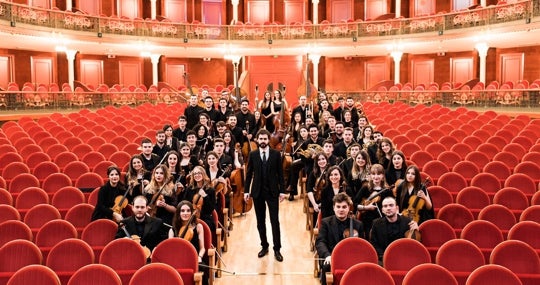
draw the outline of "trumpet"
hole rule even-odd
[[[309,144],[307,148],[308,149],[303,150],[303,149],[298,150],[298,153],[303,156],[307,158],[312,158],[316,153],[323,152],[323,147],[317,144]]]

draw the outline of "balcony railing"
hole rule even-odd
[[[498,5],[449,13],[441,13],[429,16],[410,18],[401,18],[379,21],[346,21],[339,23],[323,23],[319,24],[303,23],[295,23],[288,25],[239,23],[232,25],[209,25],[197,22],[191,23],[177,23],[166,20],[161,21],[100,16],[93,16],[78,12],[61,11],[56,9],[50,10],[4,2],[0,3],[0,19],[10,22],[12,26],[18,23],[23,23],[48,28],[116,35],[126,35],[178,39],[230,40],[272,40],[276,39],[295,40],[310,40],[330,38],[357,38],[379,36],[414,34],[429,32],[441,32],[472,27],[479,27],[522,20],[528,22],[532,18],[540,15],[539,1],[527,0],[510,4]]]

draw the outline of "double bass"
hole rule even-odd
[[[307,99],[308,103],[308,110],[309,108],[308,117],[310,113],[313,119],[314,118],[314,114],[318,114],[319,110],[318,109],[318,104],[316,103],[316,99],[318,91],[314,84],[310,80],[310,71],[309,66],[310,62],[309,57],[309,53],[306,57],[306,63],[304,71],[305,71],[305,76],[302,76],[301,83],[297,90],[297,96],[299,97],[305,95]]]
[[[275,129],[271,135],[269,143],[272,148],[280,151],[285,147],[285,141],[287,133],[288,126],[291,125],[291,117],[289,111],[290,110],[286,110],[286,104],[282,103],[282,107],[278,116],[275,116],[272,118]],[[278,90],[282,93],[282,101],[283,103],[285,99],[286,90],[286,86],[279,82],[279,86]]]

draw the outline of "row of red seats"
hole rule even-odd
[[[13,240],[3,245],[0,249],[0,259],[4,261],[0,263],[0,284],[14,284],[13,279],[23,282],[18,284],[49,284],[44,282],[47,278],[32,280],[22,277],[20,271],[24,271],[27,266],[42,267],[42,270],[49,271],[46,275],[55,276],[50,278],[58,281],[50,284],[85,284],[90,281],[81,279],[93,277],[93,281],[100,280],[98,284],[142,284],[151,281],[163,284],[200,284],[203,274],[198,272],[197,254],[190,242],[182,239],[169,239],[159,244],[153,251],[151,265],[146,265],[148,259],[141,246],[136,242],[130,239],[111,239],[100,247],[100,255],[96,257],[92,244],[82,239],[66,238],[58,242],[48,249],[47,254],[43,254],[43,247],[23,239]],[[117,227],[114,222],[108,221],[113,224],[100,228],[109,231],[113,238]],[[148,268],[166,268],[166,271],[155,271]],[[115,228],[114,232],[110,232],[110,228]],[[101,229],[94,227],[94,231]]]
[[[473,242],[465,239],[448,239],[439,245],[436,254],[430,253],[429,248],[416,240],[408,239],[399,239],[390,244],[383,255],[383,268],[377,265],[378,260],[377,255],[372,245],[366,240],[350,238],[342,241],[335,247],[332,256],[332,267],[331,272],[327,273],[327,282],[335,284],[357,284],[359,280],[377,280],[367,284],[411,284],[407,276],[415,266],[434,263],[445,269],[446,273],[446,278],[454,281],[448,284],[471,284],[466,280],[474,276],[473,271],[487,264],[495,264],[505,267],[516,274],[516,280],[520,280],[525,284],[536,284],[540,279],[540,258],[534,248],[527,243],[517,239],[502,241],[494,246],[491,250],[487,261],[479,246]],[[530,228],[540,232],[540,225],[533,222],[523,222],[515,232],[523,235]],[[369,276],[361,277],[358,272],[353,273],[349,271],[357,271],[358,264],[369,263],[374,264]],[[432,284],[434,280],[439,283],[441,278],[429,279],[429,283],[425,280],[420,284]],[[433,232],[426,231],[424,227],[421,231],[429,237]],[[381,276],[375,277],[373,270],[381,272]],[[435,235],[440,235],[436,231]]]

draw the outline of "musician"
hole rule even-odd
[[[345,128],[343,131],[343,140],[335,145],[333,154],[337,157],[339,157],[343,159],[347,159],[347,149],[354,143],[353,134],[353,129],[351,128]],[[337,126],[336,124],[336,130],[337,128],[338,124]]]
[[[357,121],[352,120],[352,114],[350,110],[344,110],[342,114],[343,114],[343,119],[344,127],[349,127],[353,129],[353,130],[357,128],[358,124]]]
[[[173,127],[169,124],[165,124],[163,128],[163,130],[165,133],[166,138],[165,143],[169,148],[171,150],[173,150],[178,151],[179,143],[178,139],[174,136],[173,135]]]
[[[145,246],[151,250],[167,237],[167,229],[164,225],[162,219],[151,217],[147,215],[148,207],[147,208],[148,200],[143,196],[135,196],[133,203],[133,216],[123,219],[119,224],[119,228],[116,234],[115,238],[121,238],[126,237],[126,231],[131,235],[137,235],[141,238],[140,242],[142,246]],[[125,225],[125,231],[121,228]]]
[[[130,160],[128,170],[125,177],[125,185],[127,185],[128,189],[127,191],[129,192],[127,196],[129,203],[132,204],[133,200],[136,196],[142,195],[144,187],[150,182],[151,178],[151,172],[147,171],[144,167],[143,163],[143,159],[141,155],[134,155]]]
[[[327,118],[331,116],[332,114],[332,109],[329,103],[326,99],[323,99],[319,104],[319,113],[316,117],[315,115],[315,121],[317,124],[326,123],[325,118],[326,117]]]
[[[378,163],[382,165],[384,169],[388,169],[392,157],[392,153],[395,151],[395,147],[393,142],[389,138],[383,137],[380,140],[380,142],[379,147],[377,153],[377,159]]]
[[[365,126],[360,133],[357,139],[357,142],[361,145],[363,149],[367,150],[374,142],[373,133],[373,127],[368,125],[369,126]]]
[[[266,128],[269,132],[273,133],[275,129],[275,127],[273,121],[273,116],[274,118],[276,112],[274,111],[273,98],[272,94],[269,90],[264,93],[263,99],[259,104],[256,109],[259,110],[266,121]]]
[[[292,111],[293,114],[298,113],[301,115],[301,122],[304,123],[307,116],[308,111],[307,98],[305,95],[301,95],[299,99],[299,106],[295,107]]]
[[[303,125],[308,126],[309,126],[313,124],[316,124],[316,122],[315,122],[313,117],[311,116],[307,116],[305,120],[305,124]]]
[[[190,130],[186,127],[187,123],[186,116],[182,115],[178,117],[178,128],[174,129],[173,132],[173,136],[178,139],[178,143],[185,142],[187,141],[187,132]]]
[[[338,100],[338,107],[333,110],[332,114],[338,121],[342,121],[344,120],[343,116],[343,112],[345,108],[345,100],[343,97],[339,97]]]
[[[354,130],[355,132],[354,134],[357,139],[360,135],[360,134],[364,127],[370,125],[368,118],[366,116],[362,115],[363,116],[359,116],[357,126]]]
[[[159,164],[161,157],[153,153],[153,146],[152,141],[148,138],[144,138],[141,142],[142,153],[141,154],[142,161],[145,169],[149,171],[152,171],[157,164]]]
[[[160,164],[153,171],[151,181],[144,189],[143,193],[149,202],[149,206],[155,214],[155,216],[161,219],[164,223],[171,224],[177,204],[176,189],[172,176],[169,171],[169,170],[165,164]]]
[[[322,285],[326,285],[326,272],[330,272],[331,262],[331,255],[336,245],[346,237],[344,233],[352,226],[353,230],[357,232],[359,238],[365,238],[363,226],[362,222],[352,218],[349,214],[352,208],[352,199],[345,193],[338,193],[333,199],[333,215],[322,219],[318,236],[315,242],[315,246],[319,257],[321,260],[320,280]]]
[[[193,154],[197,155],[198,160],[201,161],[203,160],[207,152],[211,150],[213,147],[213,143],[212,138],[209,132],[208,128],[201,124],[197,124],[194,128],[194,130],[196,133],[196,144],[199,148],[199,152]]]
[[[375,130],[373,133],[374,142],[368,147],[368,153],[370,156],[371,161],[378,162],[377,153],[379,148],[382,141],[383,135],[381,131]]]
[[[225,147],[225,143],[223,139],[219,138],[215,138],[217,139],[214,139],[214,147],[213,151],[217,156],[218,162],[218,166],[219,168],[223,168],[230,165],[236,167],[241,167],[239,160],[238,162],[238,157],[236,154],[235,159],[224,152]],[[229,175],[230,173],[226,174]],[[230,176],[225,176],[228,177]]]
[[[250,112],[249,107],[249,100],[247,99],[242,99],[240,107],[240,112],[239,110],[236,114],[237,122],[236,126],[237,126],[244,132],[242,132],[244,137],[245,137],[249,140],[251,140],[255,133],[254,128],[256,123],[255,120],[255,116]],[[249,133],[246,129],[246,122],[249,122]],[[242,143],[244,142],[243,138],[242,140],[241,139]],[[240,142],[240,139],[239,141],[237,137],[237,141]],[[235,133],[234,130],[233,133]]]
[[[235,141],[241,144],[241,145],[245,142],[244,133],[245,131],[237,125],[238,120],[236,115],[230,115],[228,118],[227,124],[229,128],[229,129],[234,136]],[[250,129],[254,126],[249,123],[250,127]]]
[[[201,219],[208,225],[212,233],[217,229],[213,219],[212,214],[216,206],[216,196],[215,189],[210,184],[211,181],[207,174],[205,169],[201,166],[195,166],[192,171],[190,181],[186,188],[179,196],[179,200],[184,200],[191,201],[198,211]]]
[[[327,156],[323,152],[319,152],[315,157],[317,163],[315,164],[312,172],[310,172],[306,181],[306,190],[310,204],[309,203],[310,208],[313,208],[313,225],[315,225],[317,221],[317,217],[320,210],[320,198],[322,189],[326,187],[326,170],[329,166]]]
[[[284,97],[281,90],[277,89],[275,90],[274,91],[274,97],[272,102],[273,104],[273,109],[274,115],[278,115],[282,109],[284,113],[289,111],[289,107],[287,102]]]
[[[162,160],[167,153],[167,152],[171,150],[171,149],[166,143],[166,135],[164,130],[158,130],[156,134],[156,143],[153,147],[152,149],[152,153],[157,155],[159,158],[158,164]]]
[[[190,241],[196,250],[198,254],[198,262],[201,263],[203,258],[206,251],[204,244],[204,229],[202,224],[198,223],[197,219],[192,217],[194,209],[193,205],[190,201],[183,200],[177,206],[173,220],[172,227],[168,233],[168,238],[174,238],[179,237],[183,238],[187,235],[180,236],[182,230],[186,229],[186,231],[191,230],[193,234]],[[191,219],[191,222],[188,226],[188,223]]]
[[[107,170],[108,181],[102,186],[100,188],[98,192],[98,197],[96,205],[92,214],[91,220],[93,221],[99,219],[110,219],[118,223],[123,219],[122,214],[116,212],[112,209],[115,204],[116,197],[122,197],[126,190],[124,186],[120,181],[120,174],[121,172],[119,168],[115,166],[110,166]]]
[[[179,182],[179,179],[181,175],[182,169],[180,168],[180,164],[178,163],[180,159],[180,156],[178,152],[174,150],[171,150],[166,154],[164,159],[164,163],[168,168],[172,176],[175,183]]]
[[[402,180],[405,179],[405,171],[407,167],[405,156],[403,152],[397,150],[392,153],[391,162],[388,167],[385,173],[385,177],[388,185],[394,186],[398,180]]]
[[[332,140],[331,139],[327,139],[323,141],[323,152],[327,155],[329,163],[329,165],[338,165],[341,161],[343,159],[338,159],[333,153],[334,149],[334,145]]]
[[[321,136],[324,138],[331,138],[336,135],[335,134],[336,120],[334,116],[330,115],[326,120],[326,124],[321,127],[322,132]]]
[[[187,123],[186,127],[189,129],[193,129],[193,128],[199,121],[199,115],[204,109],[200,106],[198,104],[198,98],[197,94],[191,94],[189,102],[189,106],[186,107],[184,111],[184,115],[186,119]]]
[[[361,211],[361,219],[364,225],[365,232],[365,236],[369,236],[370,231],[374,220],[382,216],[381,207],[381,200],[388,196],[393,196],[385,180],[384,171],[381,164],[373,164],[370,169],[370,179],[368,184],[363,186],[355,197],[353,197],[353,202],[356,210]],[[378,202],[374,201],[378,200]]]
[[[382,264],[384,252],[390,243],[405,236],[405,232],[409,230],[418,230],[418,224],[407,217],[398,214],[400,209],[397,205],[394,197],[389,196],[384,198],[382,201],[382,211],[384,216],[375,220],[371,231],[370,241],[377,252],[379,259],[379,263]]]
[[[214,102],[212,97],[208,95],[204,99],[204,109],[202,112],[203,114],[207,114],[211,122],[217,122],[219,119],[219,112],[215,109]]]
[[[218,113],[217,117],[216,122],[222,122],[226,123],[229,115],[233,114],[233,113],[232,109],[228,107],[228,102],[227,98],[223,97],[222,96],[219,100],[217,113]]]
[[[306,174],[310,173],[313,167],[313,158],[311,157],[301,156],[301,163],[298,162],[293,164],[291,168],[291,176],[289,182],[288,190],[295,195],[297,194],[297,186],[300,172],[303,168]],[[316,125],[313,124],[308,127],[309,137],[304,141],[300,147],[300,150],[303,151],[307,150],[310,144],[316,144],[322,146],[324,141],[324,139],[318,136],[319,131]]]
[[[179,161],[180,171],[186,174],[186,175],[191,172],[193,168],[197,165],[199,165],[196,155],[193,155],[189,146],[187,143],[184,143],[180,145],[180,154]],[[184,186],[186,183],[185,175],[183,179],[181,179],[181,182]]]
[[[223,121],[218,121],[215,125],[216,131],[217,132],[213,135],[218,138],[223,138],[225,131],[229,130],[228,129],[227,124]]]
[[[350,192],[348,193],[350,197],[355,197],[364,186],[368,184],[369,180],[369,176],[371,164],[369,156],[365,150],[362,150],[353,158],[354,162],[352,168],[348,176],[347,175],[347,180],[349,187]]]
[[[303,124],[302,118],[302,114],[299,112],[294,112],[292,118],[291,127],[293,140],[297,140],[296,139],[298,136],[298,132],[300,128]]]
[[[266,128],[267,121],[263,118],[260,111],[254,111],[255,123],[254,129],[255,133],[259,131],[258,130],[265,128]]]
[[[321,196],[320,207],[321,213],[323,218],[328,217],[332,215],[332,202],[335,195],[342,192],[348,192],[348,189],[345,178],[342,171],[339,167],[334,165],[335,166],[330,166],[326,172],[326,186],[322,189]]]
[[[234,137],[234,136],[230,130],[226,130],[223,135],[224,147],[224,153],[232,157],[236,160],[236,156],[237,158],[238,157],[240,165],[243,165],[243,159],[241,155],[237,156],[236,141]]]
[[[200,114],[199,115],[199,121],[198,125],[200,125],[204,126],[207,130],[208,134],[212,134],[213,130],[212,122],[211,119],[208,114],[207,114],[203,112]],[[197,125],[192,128],[196,131],[197,129]]]
[[[434,214],[433,205],[428,192],[426,185],[422,183],[421,178],[420,171],[416,165],[407,166],[405,180],[396,187],[396,199],[399,209],[405,210],[414,205],[410,205],[410,200],[411,196],[416,195],[420,199],[424,200],[424,206],[418,211],[419,218],[418,225],[425,221],[434,218]]]
[[[343,139],[344,125],[342,121],[336,121],[335,124],[334,130],[334,134],[331,134],[331,137],[334,142],[334,144],[336,144],[342,141],[343,141]]]
[[[268,207],[272,229],[273,244],[274,256],[278,262],[283,262],[283,257],[280,252],[281,244],[279,218],[279,202],[283,201],[285,196],[284,181],[281,157],[279,152],[270,148],[268,144],[269,143],[270,133],[266,130],[262,129],[257,133],[256,137],[259,147],[257,150],[250,152],[247,167],[244,194],[244,198],[246,202],[252,196],[257,220],[257,227],[259,234],[262,248],[258,255],[259,258],[264,257],[268,252],[269,245],[266,234],[266,207]]]
[[[346,99],[345,106],[343,110],[344,112],[346,111],[350,111],[351,113],[351,119],[353,122],[357,122],[359,118],[359,113],[363,113],[363,111],[361,110],[357,110],[356,106],[355,108],[354,99],[350,96],[349,95]],[[344,120],[345,118],[341,119]]]
[[[347,154],[347,159],[343,161],[340,163],[340,167],[341,167],[345,176],[345,177],[349,177],[352,168],[356,157],[359,152],[360,152],[361,148],[359,144],[355,142],[353,142],[348,148],[346,152]]]

